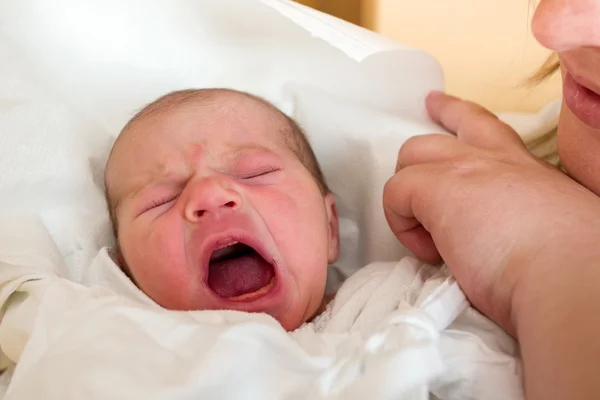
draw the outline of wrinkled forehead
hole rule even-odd
[[[287,131],[291,128],[284,116],[275,109],[259,101],[241,96],[222,96],[217,98],[199,101],[191,101],[161,110],[132,123],[124,130],[116,142],[107,166],[106,179],[109,190],[117,195],[118,187],[130,184],[129,179],[139,174],[146,174],[158,168],[163,168],[176,160],[181,158],[198,162],[203,158],[221,159],[246,148],[257,150],[261,149],[275,153],[290,152],[286,145]]]

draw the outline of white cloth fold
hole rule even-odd
[[[40,267],[7,263],[0,258],[0,287],[3,291],[3,316],[0,322],[0,346],[7,359],[16,364],[4,399],[42,398],[47,399],[178,399],[201,398],[254,399],[429,399],[431,394],[441,399],[522,399],[520,365],[515,343],[495,325],[471,309],[457,284],[447,271],[423,264],[410,257],[396,263],[379,263],[367,266],[348,279],[324,314],[290,334],[268,315],[225,311],[176,312],[165,310],[144,299],[144,294],[122,280],[120,285],[111,284],[121,273],[104,251],[96,259],[96,283],[89,278],[87,287],[60,278],[48,262]],[[14,247],[23,249],[29,237],[37,237],[39,248],[48,250],[47,260],[53,260],[53,243],[39,239],[50,236],[38,230],[44,226],[33,224],[29,236],[23,228]]]

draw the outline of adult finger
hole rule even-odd
[[[412,137],[403,143],[399,151],[396,167],[396,172],[410,165],[425,163],[438,162],[449,160],[459,156],[463,156],[470,151],[468,145],[459,141],[456,137],[445,134],[431,134]]]
[[[474,103],[467,101],[439,92],[433,92],[426,98],[426,107],[431,118],[448,130],[454,133],[460,140],[475,146],[488,149],[517,149],[525,150],[523,141],[513,129],[505,123],[499,120],[497,116],[486,109]]]
[[[420,164],[407,167],[396,173],[386,184],[384,188],[383,201],[384,214],[392,231],[402,244],[411,251],[419,258],[429,263],[437,263],[441,258],[429,231],[431,224],[437,217],[437,209],[433,208],[432,197],[441,175],[438,170],[440,164]]]

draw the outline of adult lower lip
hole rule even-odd
[[[567,107],[571,110],[574,115],[584,123],[593,128],[600,129],[600,94],[596,93],[588,88],[577,83],[571,74],[567,72],[564,79],[563,88],[563,94]]]

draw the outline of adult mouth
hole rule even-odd
[[[567,70],[565,74],[563,85],[563,95],[567,106],[577,118],[587,125],[596,129],[600,129],[600,94],[584,85]]]
[[[212,292],[220,298],[232,302],[253,302],[267,295],[275,286],[277,275],[273,259],[260,244],[250,238],[244,237],[226,237],[215,241],[207,250],[208,259],[206,283]]]

